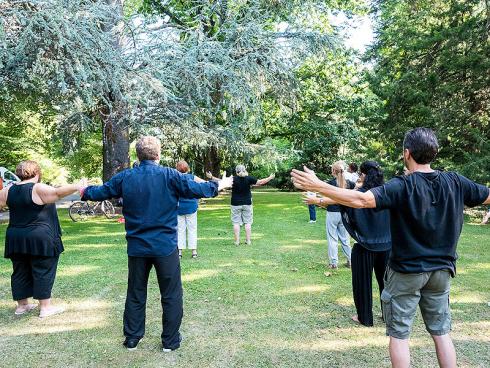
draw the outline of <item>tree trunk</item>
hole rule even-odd
[[[110,101],[110,106],[101,106],[98,111],[102,122],[103,136],[103,182],[107,181],[114,175],[130,166],[129,151],[130,144],[129,139],[129,125],[127,120],[128,112],[125,104],[117,94],[109,93],[106,97],[105,101]],[[122,32],[123,22],[112,24],[106,24],[101,27],[106,31],[114,32],[114,37],[113,42],[115,48],[122,48]],[[104,0],[107,4],[113,6],[122,18],[124,0]]]
[[[105,114],[105,111],[100,111],[100,115],[102,119],[103,139],[103,180],[104,182],[110,179],[114,175],[130,166],[129,151],[130,144],[129,139],[129,127],[124,118],[124,112],[117,114]]]
[[[216,146],[211,146],[205,150],[203,159],[204,165],[204,171],[207,172],[211,172],[214,176],[218,177],[220,176],[221,164],[221,160],[220,160]]]

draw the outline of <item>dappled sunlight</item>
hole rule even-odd
[[[211,211],[226,210],[230,210],[230,205],[217,205],[213,204],[213,206],[201,206],[199,207],[199,211]]]
[[[307,244],[313,244],[317,245],[319,244],[321,245],[326,244],[326,240],[312,239],[299,239],[301,240],[296,240],[296,241]]]
[[[488,293],[486,296],[484,293],[470,292],[462,290],[457,290],[454,287],[454,291],[451,295],[451,304],[453,308],[457,308],[458,304],[461,303],[475,303],[477,304],[486,303],[486,297],[488,297]]]
[[[270,204],[262,205],[265,207],[272,208],[276,208],[287,207],[287,204],[283,204],[274,203]]]
[[[475,322],[454,322],[452,328],[453,334],[457,334],[458,340],[465,341],[486,342],[490,343],[490,322],[488,319],[487,321]]]
[[[302,250],[306,247],[303,245],[285,245],[277,247],[280,250],[288,251],[291,250]]]
[[[101,266],[85,265],[72,265],[74,266],[67,265],[63,265],[57,272],[58,276],[78,276],[82,274],[101,269]]]
[[[87,243],[79,244],[75,243],[70,245],[68,249],[69,250],[79,250],[97,248],[107,248],[122,247],[120,246],[126,247],[127,244],[125,240],[121,240],[120,242],[119,240],[111,243]]]
[[[336,299],[335,302],[337,304],[341,306],[344,306],[349,307],[354,305],[353,301],[351,296],[350,295],[348,296],[344,296]]]
[[[269,339],[263,342],[273,348],[286,348],[297,351],[316,351],[320,352],[337,351],[349,351],[355,348],[366,348],[371,347],[386,348],[388,340],[384,335],[371,336],[369,339],[365,338],[356,340],[347,338],[339,339],[340,334],[335,330],[331,334],[331,338],[313,339],[306,341],[303,340],[289,341],[273,339]]]
[[[280,295],[303,294],[304,293],[308,294],[319,293],[320,293],[324,292],[330,289],[332,287],[329,285],[321,284],[319,285],[310,285],[302,286],[291,288],[286,289],[278,293]]]
[[[78,241],[82,239],[84,240],[93,238],[99,240],[102,236],[106,238],[107,237],[124,237],[125,235],[124,231],[119,231],[121,232],[105,232],[102,234],[75,234],[63,235],[63,237],[62,237],[64,241]]]
[[[182,275],[182,281],[187,282],[189,282],[201,279],[212,277],[218,275],[219,271],[215,269],[205,269],[201,270],[198,270],[185,274]]]
[[[73,299],[67,307],[65,312],[59,315],[43,319],[38,318],[36,313],[32,314],[27,323],[14,327],[7,325],[0,326],[0,336],[20,336],[29,335],[50,334],[69,331],[93,329],[103,327],[109,325],[108,311],[110,308],[110,303],[98,300],[85,300],[73,301]]]

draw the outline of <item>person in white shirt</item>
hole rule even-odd
[[[348,165],[347,172],[345,172],[345,178],[355,184],[358,181],[359,177],[358,171],[358,167],[356,163],[353,162]]]

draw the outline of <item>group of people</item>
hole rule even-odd
[[[384,289],[383,279],[391,247],[391,240],[389,222],[389,212],[385,210],[378,211],[370,209],[359,210],[340,205],[326,197],[317,196],[314,192],[307,192],[304,201],[308,206],[318,206],[327,208],[326,225],[330,263],[329,268],[337,269],[338,239],[340,239],[342,248],[347,259],[347,266],[352,268],[352,279],[353,295],[357,314],[352,317],[354,321],[366,326],[373,326],[372,273],[374,269],[380,292]],[[327,182],[331,185],[341,188],[356,189],[362,193],[384,184],[383,172],[379,164],[374,161],[365,161],[360,168],[361,175],[345,175],[348,173],[353,174],[357,168],[356,163],[351,163],[346,171],[343,161],[337,161],[332,166],[332,175],[336,178]],[[350,246],[349,234],[356,242],[352,249]]]
[[[357,190],[351,190],[323,182],[310,169],[295,170],[291,173],[294,185],[299,189],[322,194],[321,202],[329,205],[336,204],[349,208],[345,210],[346,223],[357,243],[354,248],[360,245],[363,249],[359,259],[366,264],[359,269],[370,269],[369,264],[376,262],[368,252],[373,245],[380,252],[383,243],[387,243],[389,232],[391,241],[391,250],[380,288],[383,314],[387,334],[390,338],[389,351],[393,367],[410,367],[409,337],[416,312],[419,306],[426,328],[434,342],[439,365],[443,367],[456,367],[456,352],[449,333],[451,329],[451,317],[449,301],[450,279],[456,275],[456,249],[464,221],[463,211],[465,205],[471,207],[483,204],[490,204],[490,191],[488,187],[476,183],[454,172],[443,172],[432,169],[431,165],[439,150],[438,140],[434,132],[426,128],[417,128],[406,132],[403,143],[403,159],[408,172],[404,175],[398,176],[383,184],[369,189],[363,185]],[[389,214],[389,222],[382,221],[385,215]],[[383,263],[383,256],[379,256],[377,262]],[[353,285],[358,282],[353,273]]]
[[[305,202],[309,205],[327,206],[329,244],[340,238],[347,258],[352,265],[354,298],[357,310],[356,320],[366,325],[372,325],[372,296],[371,275],[374,268],[380,289],[383,313],[387,333],[390,337],[390,354],[393,367],[408,367],[410,363],[408,341],[416,309],[419,304],[428,331],[434,340],[439,364],[444,367],[456,367],[455,351],[450,336],[449,283],[456,270],[456,246],[463,226],[463,207],[490,203],[489,189],[453,172],[442,172],[431,169],[430,164],[438,153],[438,143],[434,132],[423,127],[407,132],[403,145],[403,154],[408,173],[384,183],[381,169],[376,162],[368,161],[361,165],[360,183],[355,190],[339,162],[332,166],[333,179],[328,183],[323,182],[309,169],[293,170],[291,174],[294,185],[299,189],[321,195],[306,195]],[[161,144],[156,137],[143,137],[135,144],[140,165],[117,174],[101,186],[87,186],[86,181],[56,188],[41,183],[41,170],[35,161],[25,161],[18,165],[16,173],[22,181],[0,191],[0,207],[9,206],[10,220],[6,235],[5,257],[11,259],[13,268],[11,283],[13,299],[17,302],[15,314],[25,314],[39,306],[29,302],[30,297],[39,300],[40,317],[44,318],[62,312],[62,308],[51,305],[50,299],[59,256],[63,249],[60,227],[54,203],[61,198],[78,191],[83,200],[100,201],[113,198],[122,198],[127,243],[128,265],[128,285],[123,322],[124,346],[129,350],[134,350],[145,333],[145,313],[149,272],[155,266],[161,296],[162,310],[162,344],[164,353],[180,348],[182,338],[179,332],[183,314],[183,296],[179,256],[186,243],[197,257],[195,239],[197,199],[213,197],[226,188],[232,188],[231,216],[237,246],[240,239],[240,226],[245,225],[246,244],[250,244],[253,213],[250,186],[267,184],[274,176],[259,180],[248,175],[244,166],[238,166],[234,177],[213,178],[207,182],[189,174],[189,164],[180,161],[176,170],[159,165]],[[335,268],[339,259],[329,246],[330,266]],[[356,241],[351,253],[346,233],[350,234]],[[345,228],[345,233],[339,234],[341,226]]]

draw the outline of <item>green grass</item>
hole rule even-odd
[[[389,366],[386,338],[380,316],[379,300],[375,298],[375,325],[372,329],[355,325],[349,321],[354,312],[352,297],[350,270],[344,267],[326,277],[327,250],[324,227],[325,213],[320,210],[317,224],[308,224],[308,210],[300,204],[298,193],[259,193],[254,193],[255,211],[253,245],[236,247],[232,244],[232,232],[229,216],[229,198],[223,197],[207,201],[199,213],[199,259],[192,260],[188,251],[181,262],[185,296],[185,314],[181,331],[186,338],[180,350],[170,354],[160,353],[161,311],[157,282],[153,271],[150,278],[145,339],[134,353],[122,348],[122,323],[127,277],[127,260],[123,226],[114,221],[97,219],[81,224],[69,221],[66,210],[60,211],[66,252],[61,256],[58,274],[53,293],[56,302],[65,304],[68,309],[64,314],[45,320],[38,319],[35,314],[14,318],[10,290],[10,260],[0,259],[0,365],[15,367],[88,367],[92,366],[111,367],[383,367]],[[460,367],[490,367],[490,257],[490,227],[466,224],[459,247],[458,275],[453,282],[451,297],[453,317],[453,335]],[[437,364],[433,345],[418,315],[411,341],[413,367],[431,367]],[[0,232],[2,245],[6,225],[0,225]]]

